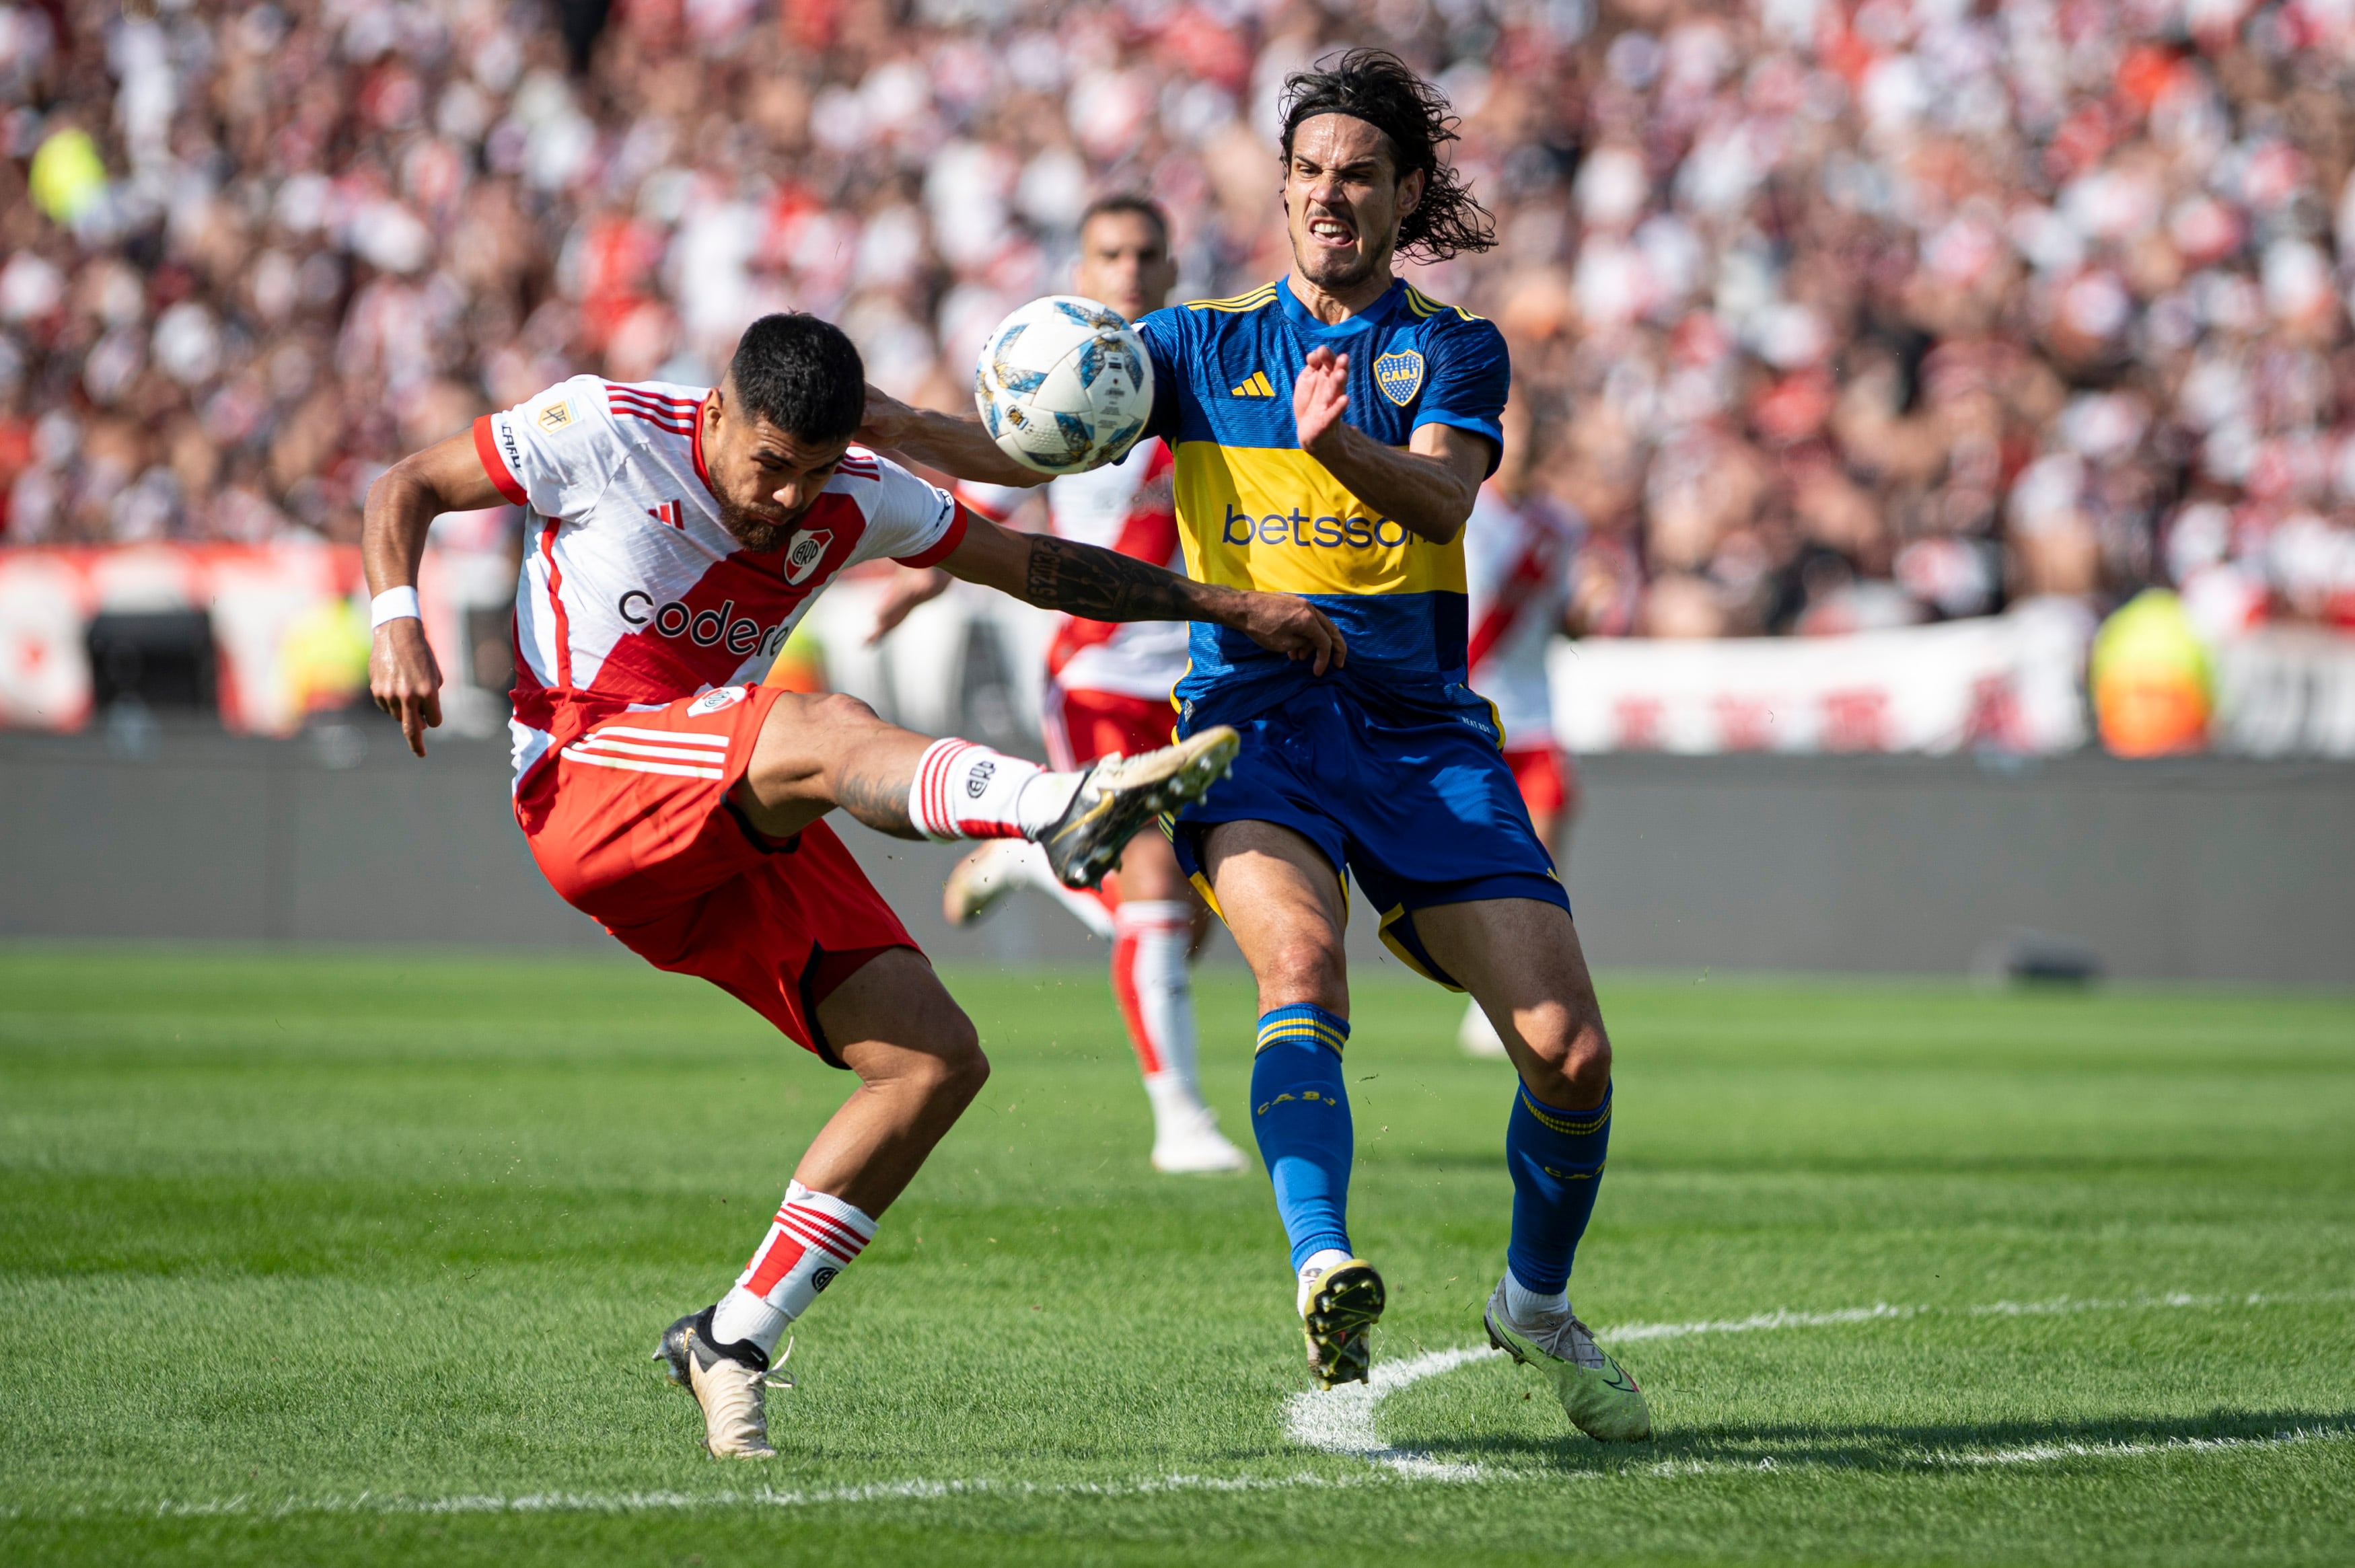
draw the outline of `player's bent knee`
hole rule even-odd
[[[1517,1013],[1515,1022],[1534,1060],[1529,1079],[1531,1092],[1558,1105],[1598,1101],[1610,1080],[1613,1049],[1598,1018],[1591,1011],[1553,1002]]]
[[[931,1059],[937,1065],[933,1090],[940,1098],[955,1100],[960,1105],[970,1102],[987,1083],[992,1068],[972,1023],[960,1011],[956,1016],[957,1027],[948,1033]]]
[[[834,693],[812,697],[806,714],[809,721],[823,726],[870,726],[884,723],[871,706],[860,699],[847,694]]]
[[[865,731],[884,724],[873,709],[863,701],[848,694],[784,693],[776,697],[755,745],[752,764],[754,773],[771,772],[785,777],[805,776],[822,769],[832,744],[848,731]]]
[[[1271,956],[1255,968],[1262,1011],[1275,1007],[1310,1003],[1347,1015],[1346,969],[1340,953],[1316,944],[1299,944]]]

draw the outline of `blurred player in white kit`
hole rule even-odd
[[[1509,398],[1502,418],[1503,452],[1497,471],[1482,486],[1465,530],[1469,632],[1467,661],[1471,688],[1495,705],[1505,736],[1504,756],[1518,785],[1539,840],[1556,852],[1578,806],[1575,764],[1554,737],[1547,654],[1554,634],[1582,630],[1570,575],[1586,531],[1583,518],[1539,482],[1540,429],[1518,393]],[[1469,1002],[1459,1033],[1460,1046],[1470,1055],[1504,1059],[1508,1051],[1477,1001]]]
[[[953,924],[969,923],[1018,886],[1049,894],[1112,947],[1112,985],[1152,1104],[1156,1126],[1151,1163],[1165,1173],[1245,1170],[1246,1156],[1220,1132],[1199,1088],[1189,962],[1207,928],[1207,914],[1162,835],[1148,832],[1130,841],[1116,874],[1101,889],[1067,887],[1030,844],[1010,841],[986,845],[959,863],[944,891],[944,913]],[[1174,716],[1170,693],[1188,667],[1188,628],[1181,623],[1110,623],[1065,616],[1050,647],[1041,729],[1057,767],[1072,767],[1114,752],[1131,756],[1169,744]],[[1172,459],[1164,442],[1147,438],[1117,463],[1056,479],[1041,492],[965,484],[959,499],[999,522],[1013,519],[1034,493],[1040,495],[1052,534],[1184,572],[1171,488]],[[1166,214],[1146,198],[1118,195],[1094,203],[1082,219],[1072,291],[1109,305],[1131,323],[1164,304],[1177,280]],[[877,637],[948,586],[947,573],[905,573],[879,608]]]

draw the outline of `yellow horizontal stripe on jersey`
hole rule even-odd
[[[1205,310],[1230,313],[1248,312],[1273,302],[1275,298],[1275,283],[1270,282],[1246,293],[1227,298],[1188,302],[1183,308],[1190,310]]]
[[[1412,313],[1420,319],[1452,312],[1466,323],[1477,322],[1483,319],[1462,308],[1435,301],[1411,284],[1405,290],[1406,302]]]
[[[1315,458],[1299,450],[1230,447],[1209,441],[1185,441],[1176,450],[1176,499],[1180,535],[1189,572],[1199,580],[1227,586],[1302,593],[1371,595],[1438,591],[1466,591],[1461,537],[1442,546],[1411,534],[1401,524],[1365,506]]]

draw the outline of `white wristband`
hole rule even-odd
[[[376,595],[371,601],[371,629],[377,629],[392,620],[407,618],[421,619],[421,611],[417,589],[413,587],[396,587]]]

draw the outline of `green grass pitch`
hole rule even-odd
[[[1618,977],[1604,988],[1620,1060],[1613,1162],[1572,1294],[1651,1393],[1659,1439],[1609,1450],[1570,1433],[1535,1375],[1487,1356],[1435,1372],[1434,1353],[1480,1343],[1479,1307],[1500,1268],[1510,1188],[1499,1159],[1509,1071],[1455,1054],[1458,998],[1391,981],[1361,985],[1348,1065],[1359,1136],[1353,1229],[1393,1289],[1377,1360],[1428,1372],[1383,1394],[1307,1397],[1280,1231],[1263,1177],[1160,1179],[1145,1167],[1146,1113],[1100,973],[952,972],[997,1064],[992,1084],[861,1257],[798,1328],[794,1390],[771,1396],[777,1463],[720,1467],[699,1455],[695,1411],[646,1359],[663,1324],[715,1297],[755,1243],[800,1147],[848,1086],[717,992],[616,961],[0,948],[0,1562],[427,1562],[1463,1563],[1466,1562],[2343,1563],[2355,1558],[2355,998],[2165,990],[1994,995],[1948,986]],[[1231,971],[1203,981],[1206,1076],[1228,1128],[1244,1139],[1251,999]]]

